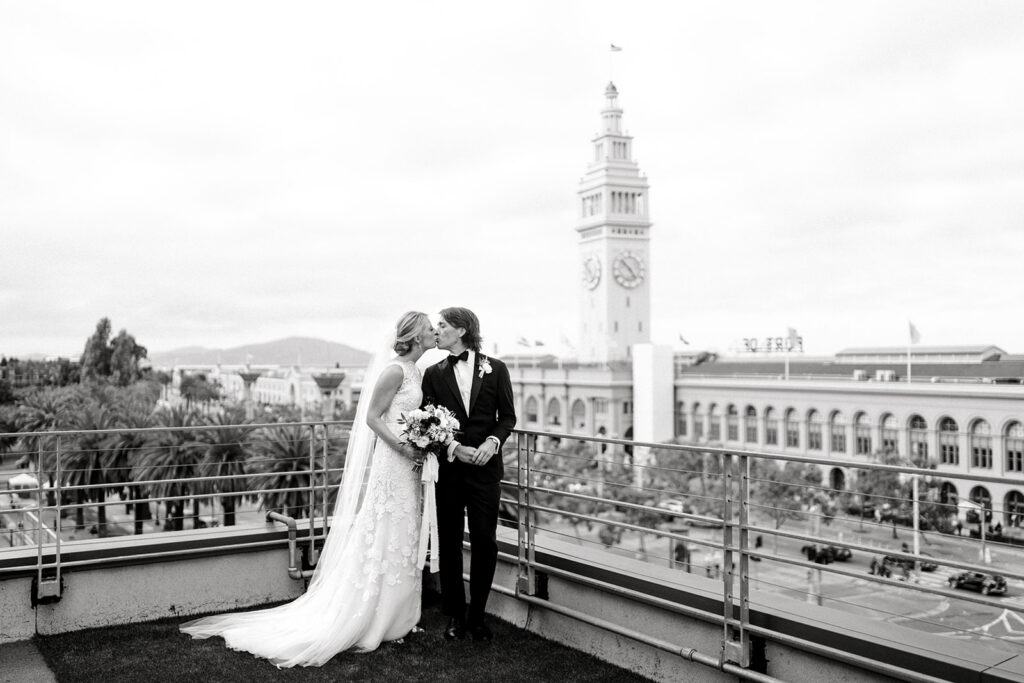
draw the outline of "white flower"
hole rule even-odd
[[[482,379],[485,374],[489,374],[492,372],[492,368],[489,362],[489,359],[485,356],[481,356],[478,376]]]

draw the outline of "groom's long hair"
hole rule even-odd
[[[480,324],[478,318],[470,309],[461,307],[449,307],[440,311],[441,317],[453,327],[466,329],[462,337],[462,341],[465,346],[477,353],[480,352],[482,337],[480,333]]]

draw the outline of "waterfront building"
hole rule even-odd
[[[650,343],[651,229],[648,182],[632,157],[632,137],[624,135],[617,87],[607,85],[601,132],[593,139],[594,155],[579,186],[580,336],[577,359],[548,357],[528,364],[510,363],[520,427],[527,429],[754,449],[792,455],[873,461],[883,452],[903,463],[929,468],[941,501],[954,505],[966,501],[996,512],[991,522],[1007,529],[1024,526],[1024,356],[1013,355],[996,346],[932,347],[892,348],[851,348],[824,359],[780,352],[790,340],[732,358],[701,351],[681,352]],[[825,482],[838,491],[849,490],[854,473],[843,467],[822,466]],[[1001,483],[943,480],[943,472],[1001,478]]]

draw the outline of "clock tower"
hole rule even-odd
[[[617,88],[610,82],[605,90],[606,104],[602,111],[601,130],[593,140],[593,158],[579,184],[578,205],[579,260],[581,271],[581,331],[579,361],[601,363],[631,359],[631,345],[650,341],[650,228],[647,180],[632,157],[632,137],[623,133]]]

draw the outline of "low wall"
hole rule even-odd
[[[925,680],[1024,682],[1024,657],[989,648],[977,642],[964,642],[769,594],[753,593],[749,605],[752,639],[752,670],[786,681],[866,681]],[[545,603],[574,610],[674,645],[678,654],[691,648],[714,658],[720,654],[723,628],[715,619],[723,613],[722,582],[548,537],[537,541],[536,562],[553,568],[546,578]],[[736,680],[736,677],[661,649],[563,615],[534,602],[528,604],[513,596],[518,577],[516,536],[512,530],[499,529],[499,541],[502,553],[488,610],[521,627],[632,670],[657,681],[697,681]],[[879,662],[904,667],[912,676],[893,678],[873,666]],[[628,597],[631,591],[653,598],[658,606]]]
[[[106,625],[140,622],[170,616],[218,612],[291,599],[302,593],[305,582],[288,578],[287,534],[280,525],[257,525],[66,543],[62,556],[64,588],[60,601],[32,607],[34,569],[9,570],[19,562],[34,562],[36,551],[29,549],[0,554],[0,643]],[[515,531],[503,528],[499,530],[500,558],[488,610],[517,626],[637,672],[656,681],[737,681],[737,677],[680,656],[690,648],[707,657],[719,656],[723,628],[715,619],[723,612],[720,582],[557,539],[539,539],[535,558],[543,567],[538,594],[522,600],[515,592],[520,582]],[[753,662],[750,669],[787,681],[822,680],[851,682],[895,680],[876,670],[875,662],[894,663],[925,676],[957,681],[1024,681],[1023,658],[992,650],[974,642],[966,643],[767,594],[754,593],[750,603]],[[558,610],[570,610],[671,646],[674,652],[567,616]],[[161,554],[156,557],[138,557],[141,552]]]
[[[36,569],[10,571],[11,567],[36,561],[36,549],[6,551],[0,558],[0,621],[0,643],[26,639],[38,633],[46,635],[101,626],[147,621],[170,616],[225,611],[291,599],[303,593],[305,582],[289,578],[287,534],[280,525],[254,525],[203,530],[152,534],[114,539],[91,539],[63,544],[61,561],[68,564],[62,572],[62,588],[60,601],[32,606]],[[160,553],[159,557],[139,557],[139,553]]]

